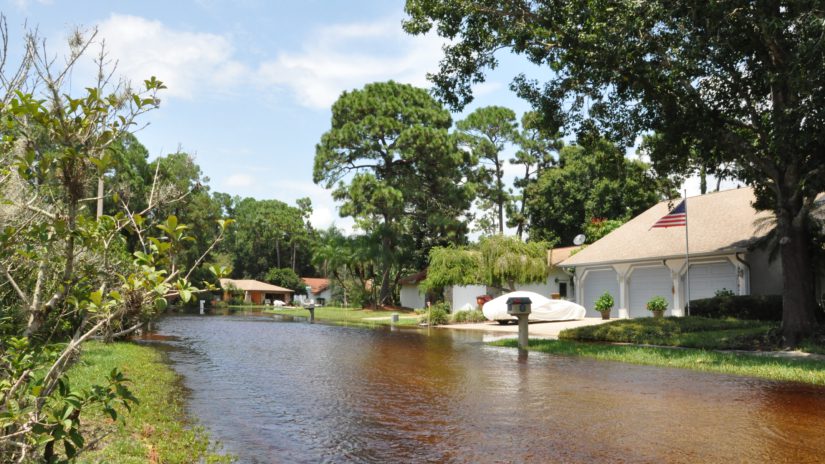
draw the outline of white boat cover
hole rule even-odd
[[[483,305],[482,310],[484,315],[487,319],[492,321],[505,320],[518,320],[515,316],[507,315],[507,299],[513,297],[529,297],[531,300],[531,313],[528,320],[533,321],[548,321],[579,320],[584,318],[586,313],[585,308],[575,303],[564,300],[553,300],[536,293],[527,291],[517,291],[508,293],[491,300]]]
[[[273,300],[272,302],[272,306],[277,307],[281,307],[285,306],[285,303],[283,301],[279,300]]]

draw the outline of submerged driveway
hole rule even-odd
[[[571,328],[575,328],[584,326],[595,325],[617,320],[617,319],[603,320],[600,318],[590,317],[581,320],[565,321],[554,321],[548,322],[540,321],[530,322],[529,327],[529,337],[534,338],[557,339],[560,331]],[[493,332],[501,335],[501,338],[516,336],[518,332],[518,324],[502,325],[495,322],[452,324],[443,327],[448,329],[465,330],[472,330],[488,332]]]

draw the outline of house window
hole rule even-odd
[[[567,282],[560,282],[559,285],[559,296],[562,298],[567,298]]]

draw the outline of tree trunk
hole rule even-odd
[[[293,243],[292,256],[292,268],[293,272],[296,272],[296,245],[297,244]]]
[[[814,286],[814,270],[812,265],[810,247],[811,239],[806,223],[800,224],[794,224],[789,220],[779,220],[780,251],[783,283],[783,308],[782,331],[785,346],[794,347],[806,337],[811,335],[817,326],[815,312],[816,304]]]
[[[381,278],[381,286],[377,304],[384,305],[390,297],[390,284],[391,262],[389,251],[391,248],[391,241],[389,237],[384,237],[383,241],[384,249],[384,255]]]
[[[277,268],[281,268],[281,261],[280,244],[280,240],[276,240],[276,256]]]

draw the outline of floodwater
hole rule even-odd
[[[723,375],[559,357],[534,352],[520,357],[517,350],[485,346],[482,333],[441,329],[425,330],[370,329],[283,321],[270,316],[172,316],[160,320],[158,334],[173,337],[159,343],[168,347],[169,358],[190,391],[188,412],[242,462],[438,462],[473,463],[496,462],[667,463],[740,462],[801,463],[825,462],[825,389]]]

